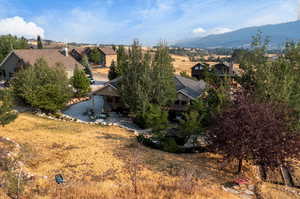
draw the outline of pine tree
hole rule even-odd
[[[81,97],[85,96],[91,91],[89,79],[86,76],[85,72],[82,70],[77,67],[79,66],[76,66],[73,76],[71,80],[72,85],[75,89],[76,91],[75,96],[77,97]]]
[[[118,70],[117,72],[117,67],[114,61],[113,61],[110,67],[109,73],[108,76],[109,80],[115,79],[116,78],[120,75],[119,72]]]
[[[129,52],[128,60],[124,66],[122,74],[122,79],[120,89],[120,93],[123,101],[125,105],[129,107],[132,112],[136,113],[140,112],[144,113],[148,106],[150,99],[150,94],[149,90],[151,87],[150,71],[150,67],[149,56],[147,55],[145,60],[141,48],[138,41],[134,41],[134,42]]]
[[[71,89],[69,86],[69,81],[67,77],[66,73],[62,64],[59,64],[55,67],[49,67],[47,63],[44,59],[40,58],[35,63],[33,66],[26,67],[25,69],[19,71],[11,82],[12,88],[15,95],[21,100],[25,103],[30,105],[33,107],[41,109],[45,111],[55,112],[65,107],[66,103],[70,100],[71,94]]]
[[[119,71],[121,77],[122,73],[123,75],[123,70],[125,66],[123,65],[126,65],[128,60],[128,56],[125,50],[124,46],[120,45],[118,48],[117,53],[117,71]]]
[[[38,49],[43,49],[43,46],[42,41],[40,36],[38,34],[37,39],[37,45]]]
[[[0,125],[4,126],[3,127],[13,121],[17,118],[17,112],[13,111],[12,108],[12,98],[10,92],[7,90],[2,90],[0,94]]]
[[[176,89],[174,79],[174,68],[172,64],[172,59],[169,54],[168,49],[168,48],[165,44],[161,43],[156,52],[152,64],[152,68],[151,79],[153,83],[151,93],[153,97],[151,101],[151,102],[155,104],[159,104],[161,106],[165,106],[172,103],[175,100],[176,96]]]
[[[93,74],[91,69],[90,66],[87,55],[84,55],[82,58],[81,63],[84,67],[84,69],[85,73],[89,75],[92,80],[93,78]]]

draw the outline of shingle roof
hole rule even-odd
[[[110,47],[99,47],[98,49],[104,53],[106,55],[116,55],[116,52]]]
[[[76,53],[78,53],[82,56],[86,53],[89,48],[90,47],[78,47],[76,48],[72,48],[71,51],[74,50],[78,52]]]
[[[32,65],[35,63],[37,59],[42,58],[48,63],[49,67],[55,67],[57,63],[59,63],[63,64],[67,71],[68,70],[74,70],[76,65],[79,67],[83,67],[80,63],[75,60],[72,56],[65,56],[61,53],[59,49],[25,49],[21,50],[15,50],[12,52],[26,63],[28,63]]]
[[[176,88],[177,92],[181,92],[189,97],[193,99],[199,97],[205,89],[206,87],[206,83],[202,80],[198,81],[180,76],[181,75],[175,75],[174,80],[175,78]]]
[[[176,75],[175,74],[174,79],[176,86],[176,91],[181,93],[192,99],[194,99],[200,96],[206,87],[206,83],[202,80],[198,81],[180,76],[181,75]],[[118,77],[106,83],[105,86],[111,85],[117,89],[119,87],[119,83],[122,78],[123,77]],[[97,91],[104,89],[102,88]]]

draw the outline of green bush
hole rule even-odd
[[[49,67],[46,61],[42,59],[37,60],[33,66],[29,66],[25,69],[18,72],[15,77],[12,81],[12,88],[15,95],[17,97],[27,104],[31,105],[33,107],[41,109],[45,111],[51,112],[55,112],[63,108],[70,99],[72,94],[71,88],[69,85],[69,81],[63,68],[61,65],[57,64],[57,67]]]
[[[1,90],[0,95],[0,125],[4,126],[15,120],[17,117],[17,112],[16,112],[12,109],[12,105],[13,101],[11,91],[6,89],[5,90]]]
[[[179,152],[179,148],[174,138],[165,138],[163,141],[163,150],[167,152],[174,153],[175,153]]]
[[[137,124],[142,128],[152,128],[153,131],[159,131],[163,130],[167,128],[169,123],[168,120],[168,112],[161,110],[161,108],[157,105],[150,104],[146,112],[144,113],[139,113],[135,119],[136,124]]]

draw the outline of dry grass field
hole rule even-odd
[[[173,65],[175,69],[175,73],[178,74],[179,74],[182,72],[186,72],[189,74],[191,74],[191,69],[194,65],[198,63],[199,62],[191,62],[187,56],[183,56],[175,55],[171,54],[171,56],[173,60]],[[109,68],[97,68],[93,67],[92,69],[94,74],[97,76],[101,77],[100,78],[105,76],[107,77],[109,70]],[[214,62],[209,62],[207,63],[213,65],[218,63]]]
[[[171,54],[172,59],[174,60],[173,63],[174,67],[176,71],[176,74],[180,74],[180,72],[188,72],[186,73],[191,74],[191,69],[194,65],[198,63],[199,62],[191,62],[187,56],[183,56],[175,55]]]
[[[26,170],[36,176],[26,184],[21,198],[36,199],[60,198],[67,199],[91,199],[106,198],[110,199],[123,198],[128,199],[132,198],[149,199],[163,198],[182,199],[189,198],[200,199],[204,198],[219,199],[236,199],[240,197],[224,191],[220,188],[222,183],[232,180],[236,177],[233,173],[219,169],[221,157],[210,153],[194,154],[184,154],[180,155],[167,153],[151,149],[138,145],[133,133],[117,127],[108,127],[94,126],[70,122],[54,121],[23,113],[19,116],[17,120],[5,127],[0,127],[0,136],[12,139],[22,146],[22,160],[25,164]],[[282,192],[271,186],[263,184],[262,195],[269,199],[282,198],[289,199],[296,198],[293,194]],[[67,182],[63,185],[57,185],[54,180],[55,174],[62,174]],[[244,175],[256,182],[250,167],[245,170]],[[0,198],[6,198],[4,188],[0,192]],[[266,192],[274,193],[272,196]],[[279,193],[273,192],[274,188]]]

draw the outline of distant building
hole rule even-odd
[[[98,48],[102,56],[103,57],[99,60],[102,60],[102,64],[101,62],[100,64],[106,67],[110,67],[112,64],[112,62],[117,62],[117,55],[115,51],[114,52],[113,48],[109,47],[100,47]]]
[[[110,67],[111,66],[113,61],[116,63],[117,59],[117,55],[115,51],[111,48],[113,47],[96,47],[96,49],[98,49],[100,53],[100,63],[96,63],[94,64],[99,64],[106,67]],[[77,48],[73,48],[70,52],[70,53],[77,61],[81,62],[83,56],[85,55],[89,56],[89,55],[92,51],[93,48],[89,47],[79,47]]]
[[[195,65],[191,68],[191,75],[199,80],[204,78],[204,73],[206,68],[207,69],[210,71],[214,72],[215,75],[219,77],[223,77],[227,76],[231,77],[237,74],[234,68],[234,64],[233,63],[223,62],[217,63],[211,62],[208,62],[204,63],[199,63]]]
[[[18,50],[14,50],[4,59],[0,65],[0,80],[8,80],[13,77],[16,72],[20,70],[29,65],[33,65],[40,58],[42,58],[48,63],[49,67],[54,67],[58,65],[58,64],[62,64],[66,72],[68,78],[71,78],[73,76],[73,72],[76,66],[84,68],[84,67],[71,56],[68,56],[68,51],[66,48],[62,50],[56,49],[30,49]]]
[[[193,77],[199,80],[204,78],[204,75],[206,74],[204,74],[206,67],[208,70],[209,66],[210,65],[200,63],[196,64],[196,65],[192,67],[192,71],[191,73],[192,77]]]

